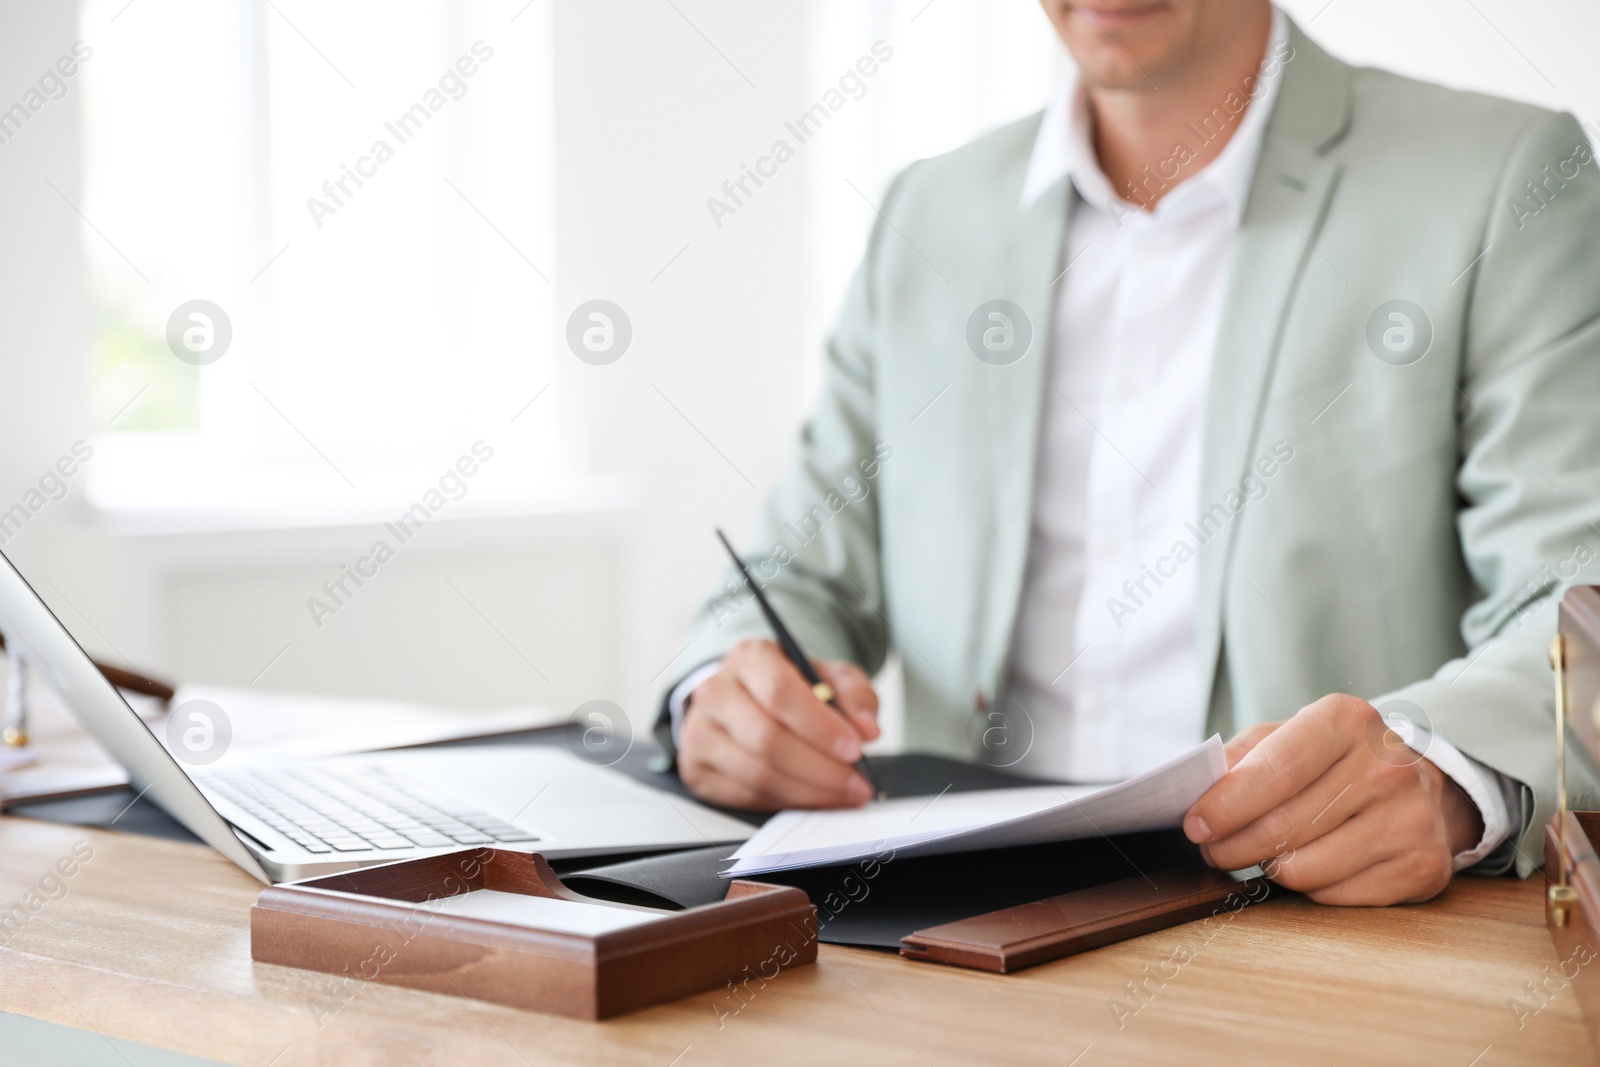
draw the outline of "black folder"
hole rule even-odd
[[[1127,878],[1149,878],[1154,886],[1161,872],[1201,864],[1199,850],[1176,830],[935,856],[896,858],[891,853],[848,865],[763,874],[754,880],[802,888],[818,909],[818,940],[829,943],[899,949],[902,938],[922,929]],[[723,900],[730,882],[719,875],[729,864],[733,847],[711,847],[588,868],[563,875],[561,880],[577,892],[604,899],[662,907],[694,907]],[[987,767],[921,754],[874,757],[874,771],[889,796],[926,795],[1041,784],[1036,780],[1012,775]]]

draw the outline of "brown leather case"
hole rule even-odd
[[[1519,1005],[1534,1013],[1567,982],[1573,984],[1592,1043],[1600,1049],[1600,857],[1595,848],[1600,839],[1600,812],[1566,812],[1568,881],[1577,890],[1564,922],[1557,922],[1551,900],[1546,899],[1546,917],[1558,960],[1533,977],[1512,1001],[1514,1013]],[[1545,868],[1547,876],[1558,869],[1560,845],[1557,816],[1550,823],[1546,837]]]
[[[1569,589],[1559,608],[1559,630],[1565,644],[1565,672],[1568,700],[1568,724],[1580,745],[1596,763],[1600,764],[1600,641],[1600,586],[1582,586]]]
[[[583,897],[565,887],[541,856],[495,849],[481,849],[388,864],[264,890],[250,913],[252,959],[338,975],[353,991],[365,980],[400,985],[587,1019],[604,1018],[734,983],[771,981],[784,968],[816,961],[816,912],[803,891],[734,880],[724,901],[679,912],[662,912],[656,921],[596,935],[582,935],[441,913],[428,907],[429,900],[485,889],[641,911],[653,911]]]
[[[1562,848],[1562,813],[1555,814],[1547,829],[1544,876],[1552,884],[1563,879],[1573,892],[1558,916],[1556,898],[1546,894],[1546,919],[1558,957],[1512,1004],[1522,1003],[1532,1012],[1567,982],[1573,985],[1592,1041],[1600,1049],[1600,853],[1600,811],[1569,811],[1565,813],[1565,855]],[[1578,743],[1595,763],[1600,763],[1600,587],[1587,586],[1568,589],[1560,606],[1558,623],[1568,726]]]
[[[902,940],[901,953],[907,958],[958,965],[1002,974],[1215,914],[1230,913],[1266,898],[1275,888],[1262,877],[1239,882],[1227,874],[1201,865],[1159,871],[1150,875],[1126,879],[917,931]]]

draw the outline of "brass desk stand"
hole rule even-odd
[[[1550,920],[1558,927],[1565,926],[1577,897],[1576,889],[1569,883],[1567,837],[1568,819],[1565,744],[1567,721],[1566,644],[1564,636],[1559,631],[1551,641],[1549,657],[1555,680],[1557,777],[1558,783],[1558,812],[1556,817],[1557,857],[1556,881],[1548,886],[1547,897]]]

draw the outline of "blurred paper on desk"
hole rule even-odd
[[[230,768],[254,762],[313,758],[488,736],[561,725],[569,716],[558,709],[535,707],[483,710],[451,709],[400,702],[279,693],[202,685],[180,686],[169,713],[147,698],[129,697],[129,703],[170,751],[168,715],[185,716],[185,704],[201,699],[223,710],[230,736],[225,752],[208,766]],[[35,686],[30,714],[31,750],[37,758],[36,765],[0,773],[0,808],[27,802],[103,791],[128,785],[128,776],[74,720],[50,685]],[[173,734],[182,737],[184,720]]]
[[[183,716],[185,704],[198,700],[217,705],[227,717],[232,735],[227,751],[210,766],[231,767],[258,760],[294,760],[372,751],[469,738],[477,738],[559,725],[568,720],[567,713],[551,708],[528,707],[488,710],[453,709],[391,701],[280,693],[199,685],[179,686],[170,714]],[[162,720],[149,720],[156,735],[172,750],[171,732]]]

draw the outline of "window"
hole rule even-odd
[[[495,446],[501,484],[524,486],[552,473],[555,429],[550,418],[511,417],[552,378],[549,9],[542,0],[521,8],[426,0],[369,0],[327,6],[298,0],[86,0],[82,36],[104,44],[84,66],[84,178],[80,197],[92,303],[91,404],[102,457],[91,493],[102,506],[372,505],[416,494],[418,475],[450,462],[479,438]],[[204,367],[182,361],[168,346],[169,318],[193,299],[222,308],[232,335],[226,352]],[[195,344],[221,324],[179,315]]]

